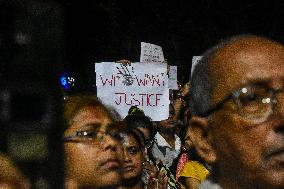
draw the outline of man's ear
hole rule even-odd
[[[189,134],[194,146],[195,147],[198,154],[205,162],[209,164],[213,164],[216,160],[216,153],[211,143],[210,138],[210,131],[209,122],[207,118],[200,117],[196,116],[194,116],[190,119],[189,124]]]
[[[185,146],[184,147],[188,150],[189,150],[194,147],[190,137],[189,130],[187,127],[186,133],[184,139],[184,144]]]

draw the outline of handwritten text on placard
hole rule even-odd
[[[169,93],[168,86],[168,78],[166,72],[166,64],[160,63],[132,63],[131,65],[127,65],[115,63],[96,63],[96,76],[97,96],[101,99],[103,103],[114,108],[122,117],[126,116],[128,111],[131,106],[137,106],[143,110],[145,114],[151,117],[155,121],[163,120],[168,118]]]

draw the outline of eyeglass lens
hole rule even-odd
[[[274,92],[262,86],[247,86],[249,87],[244,87],[235,93],[234,94],[235,99],[238,106],[238,111],[241,116],[247,119],[254,120],[266,120],[273,112],[273,104],[275,101],[275,97]]]

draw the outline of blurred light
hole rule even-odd
[[[62,87],[66,90],[70,89],[69,88],[68,84],[66,80],[66,77],[62,76],[60,79],[60,83]]]
[[[75,86],[75,79],[72,77],[67,77],[68,83],[69,85],[74,86]]]
[[[241,92],[242,90],[242,93],[247,93],[248,92],[247,88],[242,88]]]
[[[59,80],[60,80],[60,84],[65,90],[69,90],[70,88],[75,86],[75,78],[71,76],[70,75],[68,72],[65,72],[61,74]]]
[[[27,34],[20,32],[18,33],[16,33],[15,36],[15,40],[17,44],[22,45],[28,44],[30,42],[30,38]]]
[[[67,85],[66,78],[64,77],[61,78],[61,83],[63,86]]]
[[[270,98],[264,98],[263,100],[262,98],[262,103],[267,103],[268,105],[271,101]]]

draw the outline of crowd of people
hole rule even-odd
[[[65,163],[65,189],[105,188],[132,189],[267,189],[284,189],[284,46],[278,42],[262,37],[251,35],[242,35],[233,37],[223,41],[206,51],[195,68],[189,82],[184,84],[176,91],[170,91],[169,118],[165,120],[154,122],[137,106],[130,107],[127,116],[121,120],[94,95],[70,95],[64,101],[64,112],[63,116],[66,126],[63,138]],[[29,183],[25,177],[18,173],[22,178],[18,183],[23,184],[22,188],[29,188]],[[0,187],[3,180],[1,176]]]

